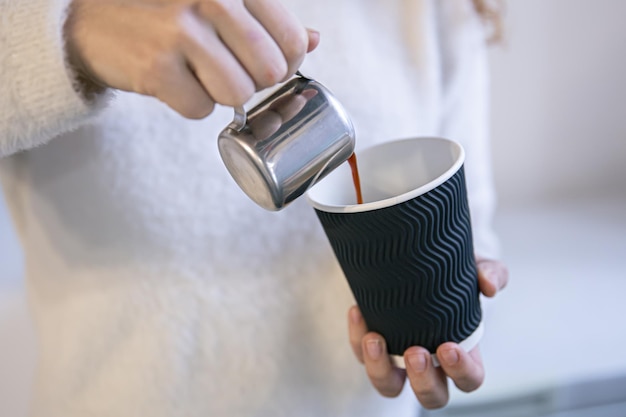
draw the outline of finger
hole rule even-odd
[[[184,29],[182,47],[189,66],[199,80],[215,101],[221,104],[234,107],[242,105],[249,100],[256,90],[255,82],[233,54],[222,42],[215,30],[196,14],[192,9],[180,17],[185,21],[180,25]]]
[[[477,260],[477,265],[479,285],[480,290],[485,296],[490,297],[496,296],[497,292],[505,288],[508,283],[509,277],[508,270],[504,264],[498,261],[483,258]]]
[[[282,52],[287,64],[286,78],[292,75],[300,66],[304,58],[307,51],[314,48],[315,39],[311,39],[314,34],[307,31],[299,21],[281,2],[273,0],[245,0],[246,7],[250,12],[270,34]],[[319,33],[317,37],[317,42],[319,42]]]
[[[470,392],[475,390],[481,386],[484,380],[484,370],[478,346],[475,348],[470,353],[466,352],[455,343],[443,343],[437,350],[437,357],[439,360],[442,368],[460,390],[466,392]]]
[[[151,95],[157,98],[163,102],[183,116],[192,119],[198,119],[203,118],[210,114],[214,108],[215,102],[187,66],[182,58],[178,59],[172,56],[168,58],[169,63],[163,65],[168,69],[155,72],[153,77],[149,80],[145,80],[145,84],[142,88],[145,94]]]
[[[419,347],[411,347],[405,352],[404,356],[407,367],[407,374],[412,388],[417,398],[424,408],[429,409],[434,409],[444,407],[447,403],[449,399],[449,392],[447,384],[447,377],[442,368],[434,366],[430,353],[426,349]]]
[[[280,47],[267,30],[250,12],[242,3],[229,1],[212,1],[208,2],[199,2],[196,6],[201,16],[215,28],[219,37],[238,60],[255,81],[258,89],[262,89],[273,85],[281,81],[287,74],[288,66],[287,61]]]
[[[393,366],[387,352],[386,344],[383,338],[377,333],[370,332],[363,338],[362,343],[363,355],[367,373],[373,386],[378,390],[380,394],[386,397],[395,397],[401,393],[406,377],[406,371]]]
[[[362,346],[362,340],[368,331],[367,327],[358,307],[353,305],[349,310],[348,314],[349,330],[349,338],[352,349],[359,362],[364,363],[364,360]]]

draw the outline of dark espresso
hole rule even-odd
[[[356,194],[357,204],[363,204],[362,192],[357,162],[356,156],[354,153],[349,157],[348,161],[352,172],[352,176],[355,190]]]

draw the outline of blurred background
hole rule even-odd
[[[626,417],[626,182],[626,25],[626,2],[619,0],[506,0],[506,41],[491,50],[493,123],[493,155],[500,207],[495,223],[502,239],[503,257],[511,271],[511,285],[494,300],[485,300],[486,333],[481,346],[487,370],[486,384],[478,391],[468,395],[454,390],[450,404],[445,410],[426,413],[430,416],[567,417]],[[0,198],[0,416],[25,417],[36,353],[32,329],[27,310],[21,264],[21,256],[4,204]]]
[[[511,271],[510,286],[495,299],[485,303],[486,335],[481,346],[487,371],[485,385],[478,391],[468,395],[455,391],[449,407],[427,416],[525,417],[529,416],[592,417],[626,417],[626,196],[626,25],[626,2],[619,0],[506,0],[506,42],[491,51],[493,157],[500,204],[496,224],[502,240],[503,257]]]

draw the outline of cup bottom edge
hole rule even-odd
[[[477,346],[484,332],[484,324],[482,320],[477,327],[472,334],[458,344],[465,352],[473,350],[472,349]],[[391,360],[393,365],[397,367],[402,369],[406,369],[406,365],[403,356],[397,355],[390,355]],[[436,354],[431,354],[432,363],[435,367],[439,367],[440,363],[437,358]]]

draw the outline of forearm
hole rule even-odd
[[[71,0],[0,0],[0,157],[40,145],[64,132],[74,129],[94,115],[104,98],[97,93],[88,97],[78,84],[72,71],[68,66],[64,50],[63,28],[67,8]]]

